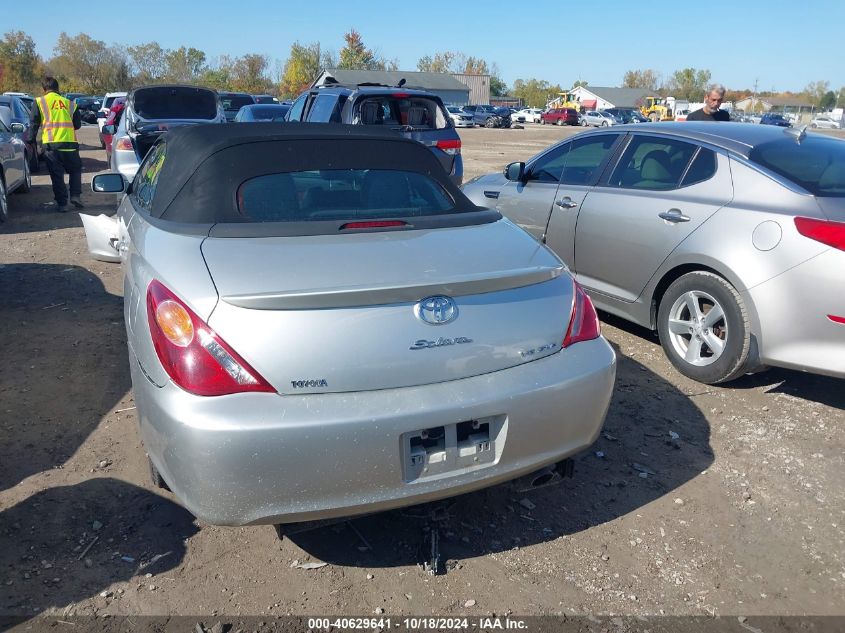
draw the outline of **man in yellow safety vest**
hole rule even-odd
[[[56,79],[46,75],[42,81],[43,96],[36,100],[36,106],[31,109],[31,134],[33,140],[37,139],[38,129],[42,131],[42,144],[52,183],[54,202],[46,205],[59,212],[67,212],[68,192],[64,182],[64,173],[69,174],[70,202],[79,209],[84,207],[81,198],[81,180],[82,166],[79,150],[79,146],[75,131],[81,127],[81,116],[74,103],[58,94],[59,85]]]

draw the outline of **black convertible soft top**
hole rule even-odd
[[[481,211],[457,188],[432,152],[420,143],[406,138],[391,130],[349,125],[290,123],[251,123],[247,124],[210,124],[178,128],[166,134],[156,143],[166,143],[165,156],[149,212],[153,218],[189,224],[242,223],[248,220],[238,211],[237,190],[244,181],[261,175],[312,170],[374,169],[399,170],[422,173],[441,185],[453,198],[456,213]]]

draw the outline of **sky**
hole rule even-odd
[[[128,46],[155,41],[165,48],[193,47],[204,51],[210,62],[220,55],[266,54],[271,60],[271,68],[287,59],[292,43],[320,43],[322,48],[337,52],[344,46],[343,34],[353,28],[361,34],[364,44],[383,57],[398,60],[400,70],[414,71],[420,57],[442,51],[457,51],[497,64],[502,79],[511,87],[516,79],[542,79],[566,88],[581,79],[594,86],[620,86],[625,71],[652,68],[667,80],[675,70],[689,67],[710,70],[711,80],[732,88],[800,92],[809,82],[829,81],[832,91],[845,86],[844,38],[845,0],[815,0],[811,3],[754,0],[658,2],[627,0],[527,2],[523,0],[462,2],[375,3],[364,0],[326,0],[292,3],[267,0],[144,1],[101,5],[106,9],[97,10],[94,3],[42,0],[37,11],[5,11],[0,31],[21,30],[32,36],[41,57],[49,58],[60,32],[83,33],[106,43]]]

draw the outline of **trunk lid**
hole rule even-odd
[[[333,235],[257,238],[207,238],[201,247],[221,300],[208,320],[210,326],[281,393],[342,392],[403,387],[455,380],[515,366],[559,351],[567,327],[573,298],[571,279],[558,258],[506,219],[486,225],[430,230]],[[419,300],[434,295],[450,296],[457,307],[457,318],[443,325],[431,325],[420,318]]]

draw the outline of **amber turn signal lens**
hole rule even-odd
[[[172,343],[180,347],[187,347],[193,339],[194,335],[194,330],[193,323],[189,314],[183,307],[174,301],[170,300],[165,300],[156,308],[156,322],[167,339]]]

